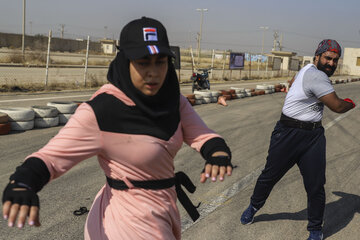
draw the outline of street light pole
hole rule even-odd
[[[262,29],[263,29],[262,44],[261,58],[263,58],[264,52],[264,45],[265,31],[270,27],[264,26],[259,27]],[[260,64],[262,64],[262,60],[260,63],[258,61],[258,72],[261,72],[259,71],[260,69]]]
[[[269,27],[265,26],[266,27],[262,26],[259,28],[263,29],[262,45],[262,51],[261,53],[263,56],[264,52],[264,45],[265,31],[269,29]]]
[[[208,9],[196,9],[196,11],[200,11],[201,13],[200,28],[200,32],[198,38],[198,64],[199,66],[200,61],[200,57],[201,45],[202,31],[203,17],[203,13],[208,11]]]
[[[23,16],[22,31],[22,52],[24,58],[25,50],[25,12],[26,4],[26,0],[23,0]]]

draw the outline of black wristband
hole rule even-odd
[[[15,173],[10,176],[10,181],[14,180],[16,182],[22,183],[27,185],[28,186],[36,193],[41,190],[46,183],[50,180],[50,173],[46,165],[42,160],[38,158],[33,157],[28,159],[21,165],[22,166],[17,167]]]

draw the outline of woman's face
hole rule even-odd
[[[168,57],[163,55],[150,55],[140,59],[130,61],[130,77],[132,82],[134,86],[144,94],[148,96],[153,96],[159,91],[163,84],[168,70]]]

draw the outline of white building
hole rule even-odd
[[[344,48],[343,67],[343,68],[342,72],[346,73],[350,75],[360,75],[360,48]]]
[[[103,50],[104,53],[107,54],[114,54],[116,51],[116,40],[106,39],[102,39],[101,41],[100,39],[101,46]]]

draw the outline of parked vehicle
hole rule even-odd
[[[210,90],[209,74],[211,71],[211,69],[198,69],[198,71],[193,73],[192,77],[191,75],[192,85],[192,92],[194,92],[196,90],[201,90],[206,89]]]

